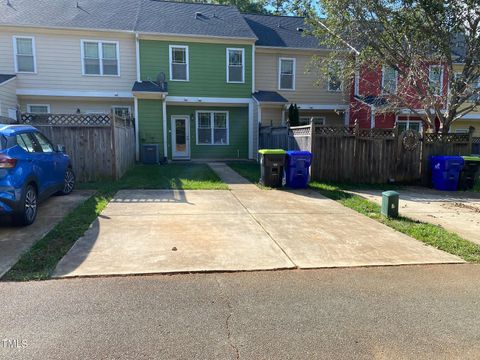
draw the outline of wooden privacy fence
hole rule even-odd
[[[471,134],[440,134],[420,133],[410,130],[399,133],[397,129],[361,129],[357,127],[333,127],[314,124],[307,126],[293,127],[275,135],[276,139],[270,141],[267,137],[270,131],[264,130],[264,137],[260,142],[260,147],[267,148],[279,147],[288,150],[304,150],[311,151],[313,155],[311,170],[312,180],[323,181],[366,183],[410,182],[422,181],[426,186],[430,180],[429,157],[435,155],[467,155],[471,153],[472,145],[472,139]],[[289,139],[278,139],[282,136]],[[284,145],[271,147],[269,145]]]
[[[66,152],[71,158],[73,167],[77,177],[77,181],[84,182],[106,179],[118,179],[135,163],[135,139],[133,123],[131,119],[125,119],[112,114],[79,115],[75,114],[25,114],[20,117],[22,122],[36,127],[43,133],[55,144],[65,145]]]

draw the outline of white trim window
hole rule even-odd
[[[439,65],[433,65],[429,66],[429,85],[432,90],[433,94],[438,96],[442,95],[443,91],[443,66]]]
[[[242,48],[226,48],[227,66],[227,83],[245,83],[245,54],[244,56],[245,50]]]
[[[397,70],[389,66],[385,65],[382,68],[382,94],[396,94],[397,92],[398,78],[398,74]]]
[[[469,134],[470,130],[469,132],[469,129],[463,128],[458,128],[454,130],[454,133],[459,134]]]
[[[279,90],[295,90],[296,66],[296,58],[279,58],[278,86]]]
[[[340,75],[340,71],[343,67],[343,61],[339,60],[335,60],[330,64],[328,66],[327,89],[331,92],[339,92],[343,91],[343,82]]]
[[[28,113],[39,114],[45,114],[50,113],[50,105],[48,104],[27,104],[27,111]]]
[[[114,41],[81,40],[82,75],[99,76],[120,76],[119,50],[119,43]]]
[[[311,123],[319,125],[325,125],[326,121],[326,118],[323,116],[300,116],[299,119],[299,124],[302,125],[310,125]]]
[[[20,36],[13,36],[13,43],[14,54],[15,72],[18,73],[36,73],[36,60],[35,39],[34,37]]]
[[[196,145],[229,145],[229,112],[225,111],[196,111]]]
[[[122,117],[126,117],[126,118],[130,117],[131,113],[131,107],[129,106],[112,106],[112,111],[113,111],[115,115]]]
[[[406,130],[414,130],[418,132],[422,132],[422,122],[420,121],[399,120],[398,119],[396,125],[398,129],[399,133],[401,133]]]
[[[178,45],[169,45],[169,55],[170,81],[189,81],[189,50],[188,46]]]

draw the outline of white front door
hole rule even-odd
[[[172,138],[172,159],[190,159],[190,120],[189,116],[172,116],[171,120]]]

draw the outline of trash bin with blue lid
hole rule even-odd
[[[448,191],[456,191],[458,187],[460,175],[464,165],[464,159],[460,156],[431,156],[430,159],[430,163],[432,174],[432,182],[433,188],[437,190]]]
[[[257,152],[260,154],[261,176],[260,183],[265,186],[272,187],[281,187],[283,184],[283,178],[285,159],[286,150],[278,149],[262,149]]]
[[[291,188],[305,188],[308,186],[309,176],[309,169],[311,164],[312,158],[312,154],[307,151],[287,151],[286,156],[285,175],[286,181],[286,185]]]

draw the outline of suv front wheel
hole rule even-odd
[[[64,183],[63,190],[59,193],[62,195],[68,195],[74,190],[76,178],[74,173],[72,169],[71,168],[67,168],[64,178]]]

